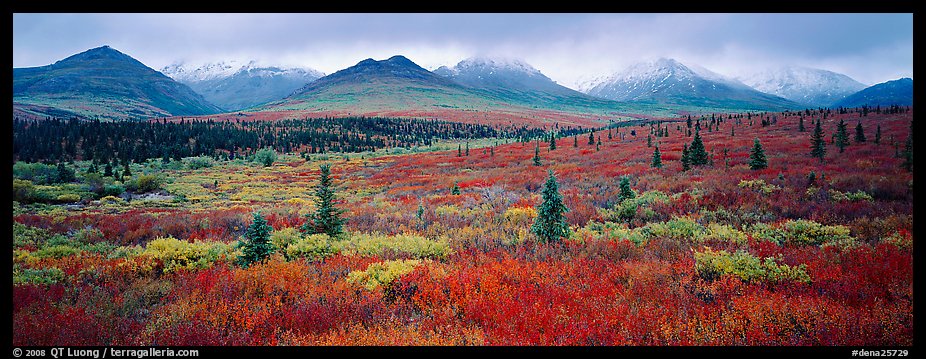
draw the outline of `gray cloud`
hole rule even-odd
[[[671,57],[733,76],[783,65],[802,65],[842,72],[868,85],[913,74],[913,14],[13,14],[13,67],[43,66],[89,48],[107,44],[157,69],[176,61],[197,62],[255,59],[268,64],[309,66],[329,74],[369,57],[380,59],[401,53],[426,68],[455,63],[474,54],[499,55],[524,59],[561,84],[570,86],[583,77],[610,74],[644,58]]]

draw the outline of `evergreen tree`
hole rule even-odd
[[[881,141],[881,128],[880,123],[877,127],[875,136],[874,143],[879,145]]]
[[[274,247],[270,239],[270,234],[273,229],[261,215],[259,212],[254,212],[252,224],[248,227],[243,241],[238,245],[243,248],[243,252],[239,259],[239,263],[245,267],[247,267],[256,262],[261,262],[272,254]]]
[[[126,162],[124,164],[123,174],[122,172],[122,177],[131,177],[132,174],[130,170],[129,164],[130,163]]]
[[[652,140],[650,135],[648,135],[647,138],[647,147],[651,147],[652,145]]]
[[[808,175],[808,187],[814,185],[816,180],[816,175],[814,171],[810,171],[810,172]]]
[[[470,151],[469,144],[470,143],[466,142],[465,153],[466,156],[469,156]]]
[[[661,168],[662,166],[661,154],[658,146],[656,146],[653,153],[651,167],[656,168]]]
[[[458,152],[457,156],[460,157],[462,157],[462,145],[460,144],[458,144]]]
[[[460,189],[457,182],[455,182],[450,191],[451,195],[460,195],[461,193]]]
[[[622,176],[620,180],[619,187],[620,192],[619,193],[619,202],[629,199],[634,198],[636,193],[631,189],[630,184],[629,176]]]
[[[911,120],[910,131],[911,131],[906,141],[902,155],[903,159],[902,167],[908,171],[912,172],[914,164],[913,161],[913,133],[913,123]]]
[[[539,145],[539,141],[536,145],[535,150],[535,154],[533,158],[533,165],[536,166],[540,166],[542,165],[539,154],[540,154]]]
[[[556,138],[555,133],[551,133],[549,145],[549,148],[551,151],[556,149]]]
[[[588,141],[588,145],[594,145],[595,143],[594,132],[590,132],[589,135]]]
[[[577,134],[576,136],[575,134],[574,139],[573,147],[576,148],[578,147],[578,143]]]
[[[494,157],[494,146],[492,147],[490,147],[490,156],[493,157]]]
[[[702,141],[699,131],[696,130],[694,138],[689,149],[689,154],[690,164],[695,166],[704,165],[708,164],[709,160],[708,158],[708,154]]]
[[[681,158],[682,167],[683,171],[686,171],[690,169],[691,162],[690,161],[690,152],[687,144],[684,144],[682,153]]]
[[[866,138],[864,133],[864,129],[859,121],[855,129],[855,134],[854,141],[857,143],[861,143],[866,142]]]
[[[68,183],[76,181],[76,176],[75,171],[66,166],[64,163],[58,163],[56,172],[57,182],[62,183]]]
[[[112,177],[113,175],[113,166],[108,162],[107,162],[104,168],[104,174],[102,174],[106,177]]]
[[[849,145],[849,138],[847,132],[847,125],[841,119],[837,127],[837,131],[834,138],[834,142],[837,147],[839,147],[839,152],[842,153],[844,152],[844,148]]]
[[[750,160],[749,164],[751,169],[755,170],[767,168],[767,159],[761,144],[758,138],[755,138],[754,142],[754,146],[750,154]]]
[[[811,153],[810,153],[812,157],[819,158],[822,163],[826,153],[824,136],[821,125],[821,121],[816,121],[815,127],[811,139]]]
[[[323,233],[333,237],[340,235],[343,232],[342,227],[345,221],[340,215],[344,212],[334,206],[335,196],[332,180],[330,176],[330,164],[324,164],[320,166],[320,172],[319,181],[315,188],[315,201],[316,211],[311,216],[310,221],[306,221],[302,228],[303,232],[308,234]]]
[[[802,115],[799,120],[799,129],[798,127],[799,132],[804,132],[806,131],[804,123],[804,119]]]
[[[544,242],[551,242],[558,241],[562,238],[568,236],[569,230],[564,214],[568,210],[564,204],[562,196],[559,192],[558,187],[558,183],[551,169],[548,178],[542,191],[542,201],[537,210],[538,214],[532,227],[532,232],[537,235],[540,240]]]
[[[730,136],[733,137],[735,137],[735,129],[732,125],[731,128],[731,132]]]

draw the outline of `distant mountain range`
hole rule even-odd
[[[865,85],[845,75],[825,70],[793,66],[787,66],[754,74],[738,79],[744,83],[759,91],[788,99],[808,107],[822,107],[829,106],[865,88]]]
[[[299,68],[270,66],[261,67],[254,61],[244,64],[233,61],[228,62],[210,63],[198,66],[181,63],[176,63],[163,68],[161,72],[177,81],[187,85],[206,99],[226,111],[237,111],[284,98],[308,83],[324,76],[322,72],[309,68]]]
[[[660,58],[656,60],[637,63],[609,77],[600,79],[597,83],[585,84],[588,95],[624,102],[650,102],[705,107],[768,110],[778,110],[800,108],[799,104],[787,99],[755,90],[733,79],[728,78],[700,67],[689,67],[673,59]]]
[[[50,65],[38,67],[13,69],[13,94],[14,112],[42,116],[123,119],[134,118],[145,118],[176,115],[200,115],[217,113],[222,111],[188,87],[146,66],[133,58],[107,46],[102,46],[74,55]]]
[[[110,47],[104,46],[72,56],[48,66],[14,69],[14,114],[43,116],[121,119],[214,114],[233,111],[264,112],[287,111],[369,114],[452,110],[461,111],[514,111],[533,110],[565,112],[595,116],[629,113],[802,109],[807,107],[912,104],[912,79],[902,79],[862,89],[863,85],[844,75],[823,70],[791,67],[756,74],[741,79],[752,86],[696,65],[688,65],[666,58],[636,64],[612,75],[579,83],[582,93],[560,85],[521,59],[475,57],[430,72],[401,55],[380,61],[368,59],[326,76],[315,70],[304,68],[262,67],[254,63],[223,62],[194,66],[178,63],[163,68],[161,73]]]
[[[833,107],[858,107],[866,105],[869,106],[888,106],[892,105],[909,106],[913,104],[913,80],[910,78],[902,78],[897,80],[889,81],[871,86],[856,93],[848,96],[834,104]]]
[[[514,107],[571,111],[587,111],[597,113],[626,109],[627,104],[592,97],[564,87],[557,84],[529,65],[520,60],[477,58],[464,60],[452,68],[442,67],[431,73],[403,56],[394,56],[382,61],[370,59],[364,60],[353,66],[312,82],[285,99],[260,107],[260,111],[285,110],[311,110],[315,111],[344,110],[361,112],[380,111],[443,109],[479,110],[492,109],[505,109]]]

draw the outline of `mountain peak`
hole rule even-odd
[[[828,106],[864,88],[865,85],[845,75],[826,70],[794,65],[786,65],[752,74],[739,79],[751,87],[763,92],[783,97],[799,103],[811,106]]]
[[[390,63],[404,65],[406,65],[419,66],[413,62],[409,59],[401,55],[395,55],[384,61]]]

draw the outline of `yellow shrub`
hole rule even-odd
[[[146,246],[142,254],[161,260],[164,266],[164,271],[168,273],[180,269],[184,269],[205,268],[211,266],[212,263],[219,260],[232,260],[235,256],[234,249],[232,245],[220,242],[199,242],[193,243],[176,239],[171,237],[162,237],[149,242]]]
[[[532,223],[537,216],[537,211],[532,207],[510,207],[504,212],[503,216],[507,222],[517,225],[521,225],[528,224]]]
[[[394,280],[412,271],[423,262],[420,260],[397,260],[395,261],[387,261],[370,264],[364,271],[353,271],[348,273],[347,282],[354,284],[361,285],[369,290],[373,290],[378,287],[390,285]]]
[[[273,231],[270,236],[271,241],[278,251],[282,251],[287,249],[290,245],[298,241],[302,238],[302,234],[298,229],[290,227],[285,227],[280,229]]]

